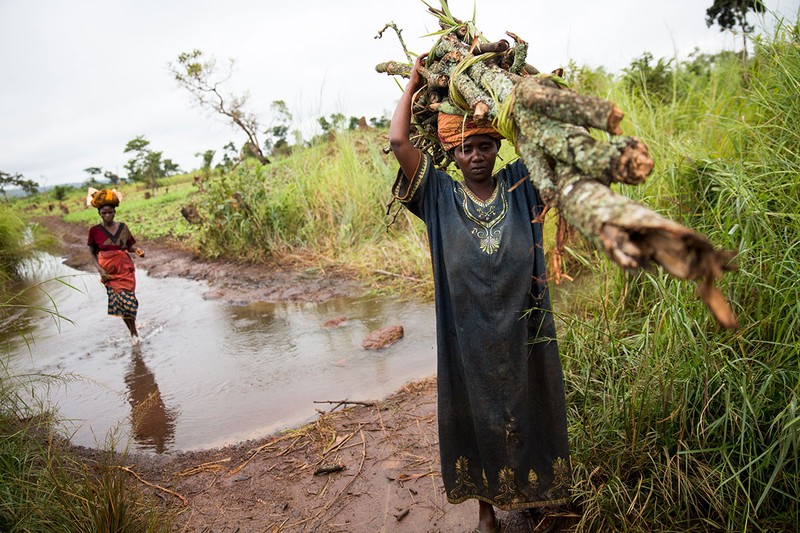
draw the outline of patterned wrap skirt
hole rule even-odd
[[[137,317],[138,301],[135,295],[135,267],[126,249],[125,250],[99,251],[98,256],[98,263],[107,271],[109,278],[105,283],[108,296],[108,315],[134,319]]]
[[[123,290],[116,292],[110,287],[106,287],[108,296],[108,315],[126,318],[136,319],[138,308],[138,301],[133,291],[127,291]]]

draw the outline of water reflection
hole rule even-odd
[[[146,365],[142,356],[141,350],[138,346],[132,349],[131,360],[124,378],[125,383],[128,389],[128,401],[131,407],[130,423],[132,437],[143,449],[150,449],[158,453],[163,453],[174,440],[176,412],[166,406],[153,373]]]

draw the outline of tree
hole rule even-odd
[[[219,88],[230,79],[234,60],[229,61],[227,68],[221,74],[217,71],[216,62],[213,57],[205,59],[202,51],[196,49],[188,53],[180,53],[177,63],[170,63],[169,68],[176,81],[191,94],[197,105],[226,117],[246,134],[248,148],[261,164],[266,164],[270,162],[261,150],[258,138],[259,125],[257,116],[245,109],[249,96],[245,94],[240,96],[230,95],[223,96]]]
[[[21,173],[12,174],[0,171],[0,191],[5,199],[7,194],[6,188],[20,188],[26,195],[37,194],[39,185],[32,180],[27,180]]]
[[[390,119],[385,116],[381,117],[372,117],[369,119],[369,123],[372,127],[377,128],[389,128]]]
[[[115,185],[119,183],[121,179],[119,175],[113,172],[109,171],[105,171],[103,174],[106,179],[108,180],[109,184]]]
[[[93,178],[102,173],[102,168],[100,167],[89,167],[83,170],[87,173]]]
[[[651,64],[654,58],[650,52],[645,52],[639,57],[632,61],[630,66],[623,69],[624,74],[622,78],[622,82],[628,90],[635,94],[654,97],[662,102],[666,102],[672,97],[673,85],[673,71],[671,67],[672,60],[659,59],[655,67]]]
[[[174,175],[180,172],[181,170],[178,164],[173,162],[170,158],[162,160],[163,176],[169,176]]]
[[[264,132],[268,137],[264,142],[265,149],[274,155],[283,154],[288,154],[291,150],[287,138],[293,118],[284,100],[274,100],[271,106],[271,109],[273,114],[272,127]]]
[[[217,151],[210,149],[203,152],[194,153],[195,157],[201,157],[203,162],[201,168],[207,175],[210,171],[214,156]]]
[[[55,200],[61,202],[67,197],[67,193],[73,188],[67,185],[55,185],[52,189],[52,194]]]
[[[128,172],[128,178],[134,181],[140,181],[145,183],[148,188],[158,188],[158,179],[175,173],[179,171],[179,166],[170,159],[161,160],[163,152],[159,151],[152,151],[149,147],[150,143],[142,134],[129,141],[124,149],[124,153],[133,153],[135,156],[126,163],[125,168]]]
[[[330,115],[330,122],[324,116],[318,117],[318,122],[320,126],[324,133],[327,133],[339,131],[343,129],[346,122],[346,118],[343,114],[339,113],[334,113]]]
[[[742,30],[743,47],[743,59],[746,59],[746,35],[754,30],[753,26],[747,23],[747,15],[750,10],[756,13],[764,13],[766,8],[762,0],[714,0],[712,7],[708,8],[706,12],[706,22],[708,27],[712,26],[715,22],[720,26],[720,31],[732,30],[736,25]]]
[[[89,178],[84,183],[84,185],[92,187],[98,186],[100,184],[98,176],[102,173],[101,167],[89,167],[84,169],[85,173],[89,174]]]
[[[221,162],[216,165],[216,168],[221,170],[228,171],[236,165],[238,158],[234,159],[237,153],[237,150],[235,145],[232,141],[223,146],[223,153]]]

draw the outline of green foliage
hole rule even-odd
[[[272,126],[265,133],[269,135],[264,144],[266,150],[270,152],[273,156],[285,156],[292,152],[287,139],[293,118],[286,104],[283,100],[277,100],[272,103],[271,107],[273,115]]]
[[[73,188],[66,185],[57,185],[52,188],[51,193],[54,199],[59,202],[64,200],[67,196],[68,191]]]
[[[200,199],[200,210],[207,222],[203,227],[201,239],[203,246],[215,255],[232,252],[240,256],[263,257],[274,249],[284,249],[289,246],[344,245],[356,241],[348,237],[346,243],[341,240],[344,235],[339,224],[346,220],[351,226],[356,221],[358,232],[374,232],[373,222],[380,225],[380,215],[373,206],[361,215],[353,213],[360,201],[368,202],[366,195],[375,191],[378,178],[371,178],[378,172],[386,172],[387,163],[377,152],[377,147],[353,142],[353,138],[343,135],[341,142],[309,148],[297,157],[291,156],[266,168],[242,164],[234,171],[206,183],[207,194]],[[358,149],[366,157],[363,161],[354,154]],[[338,243],[330,243],[328,239],[337,239]]]
[[[385,116],[383,117],[371,117],[368,121],[371,127],[383,129],[384,128],[388,128],[390,123],[390,119]]]
[[[95,177],[101,174],[102,172],[102,168],[100,167],[89,167],[83,170],[85,172],[90,175],[90,176]]]
[[[195,157],[202,157],[202,163],[201,170],[208,172],[210,171],[214,156],[217,151],[209,149],[204,152],[196,153]]]
[[[670,67],[672,60],[667,60],[660,58],[656,64],[652,66],[653,57],[650,52],[646,52],[633,61],[629,67],[623,69],[624,74],[623,80],[626,90],[636,95],[648,95],[656,98],[661,102],[667,102],[672,97],[673,71]]]
[[[18,278],[17,269],[21,262],[30,257],[33,252],[30,239],[26,239],[26,223],[12,211],[8,204],[0,202],[0,290]]]
[[[121,177],[115,173],[110,171],[105,171],[103,174],[106,179],[107,179],[109,184],[114,185],[115,185],[121,182]]]
[[[602,66],[594,70],[585,66],[577,65],[574,61],[570,61],[565,70],[564,80],[572,90],[578,93],[585,94],[590,94],[605,97],[610,90],[613,83],[613,78]]]
[[[423,227],[404,212],[387,233],[386,205],[390,198],[389,190],[395,173],[394,162],[381,151],[382,140],[378,131],[348,131],[337,134],[334,140],[301,149],[267,167],[241,164],[233,171],[204,183],[205,192],[196,197],[198,210],[203,220],[199,235],[199,248],[203,254],[257,260],[290,256],[348,269],[368,277],[377,269],[397,274],[389,279],[393,282],[406,278],[420,279],[417,285],[430,291],[429,262]]]
[[[744,77],[741,63],[731,56],[703,57],[672,67],[673,97],[661,103],[624,84],[611,96],[628,115],[622,127],[647,141],[658,167],[646,185],[625,188],[625,192],[707,236],[716,246],[736,251],[739,271],[725,275],[720,286],[738,315],[742,327],[732,333],[719,330],[690,283],[671,278],[660,270],[626,275],[604,259],[594,256],[582,258],[593,272],[558,294],[561,340],[570,415],[576,497],[583,509],[579,531],[796,531],[800,529],[800,421],[798,414],[800,371],[800,268],[800,103],[796,98],[800,81],[797,26],[782,28],[770,42],[760,43]]]
[[[343,129],[346,122],[346,118],[343,114],[339,113],[334,113],[330,115],[330,121],[323,116],[318,118],[318,122],[323,132],[326,133],[333,131],[338,131]]]
[[[228,142],[223,148],[223,153],[221,161],[215,167],[217,170],[228,171],[232,169],[236,165],[239,160],[239,158],[235,144],[232,142]]]
[[[7,532],[120,532],[143,533],[168,532],[171,519],[169,514],[160,510],[158,504],[143,497],[124,472],[116,466],[118,461],[125,461],[125,456],[117,457],[112,447],[100,461],[92,465],[73,455],[60,435],[55,433],[56,421],[52,414],[35,405],[23,404],[22,395],[16,393],[15,387],[30,387],[31,379],[20,381],[9,375],[3,366],[0,381],[0,486],[0,530]]]

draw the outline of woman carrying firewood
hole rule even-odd
[[[449,152],[463,175],[462,182],[435,168],[429,155],[420,151],[410,140],[412,98],[425,82],[419,71],[425,55],[418,57],[391,121],[390,144],[400,167],[392,194],[426,224],[433,265],[437,324],[439,441],[442,475],[448,501],[454,504],[477,498],[479,505],[478,532],[500,531],[494,507],[504,510],[538,509],[567,503],[570,478],[565,399],[562,372],[548,292],[541,223],[543,203],[520,159],[493,173],[502,137],[490,124],[479,124],[466,117],[438,113],[438,135],[443,148]]]

